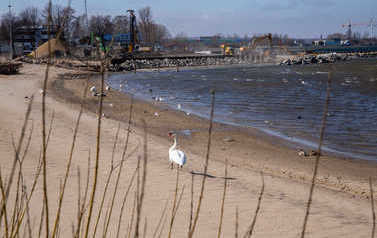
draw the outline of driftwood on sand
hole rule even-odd
[[[14,74],[18,73],[19,69],[22,67],[22,63],[18,62],[0,62],[0,74]]]

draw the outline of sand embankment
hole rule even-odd
[[[296,152],[282,146],[273,138],[269,138],[254,130],[246,130],[215,123],[210,159],[206,191],[196,237],[215,237],[217,233],[223,182],[224,160],[229,159],[229,188],[226,200],[223,230],[224,237],[233,237],[235,230],[235,209],[239,208],[239,233],[243,234],[251,222],[261,186],[260,169],[265,172],[265,192],[261,205],[261,209],[255,230],[255,237],[297,237],[301,229],[309,188],[308,183],[310,179],[314,162],[313,158],[303,160]],[[167,138],[167,132],[171,130],[193,130],[192,135],[180,137],[180,148],[187,153],[188,162],[180,174],[180,187],[185,186],[182,200],[173,229],[173,237],[186,237],[189,222],[190,204],[191,171],[201,172],[206,149],[208,121],[163,107],[135,100],[132,130],[129,146],[129,154],[121,181],[110,230],[109,237],[114,237],[121,203],[131,175],[137,163],[137,157],[143,153],[141,119],[146,119],[148,130],[148,153],[149,157],[145,199],[142,214],[142,227],[147,219],[147,237],[151,237],[167,200],[169,200],[168,213],[169,221],[175,186],[175,172],[169,169],[167,153],[170,143]],[[324,157],[320,163],[319,180],[320,186],[315,189],[312,211],[307,229],[311,237],[369,237],[372,226],[370,210],[370,202],[366,199],[368,194],[368,177],[374,175],[377,165],[373,163]],[[0,76],[0,131],[1,135],[0,142],[1,169],[5,175],[11,166],[13,157],[12,136],[18,138],[28,101],[25,97],[35,94],[35,100],[31,117],[33,128],[32,140],[24,166],[25,181],[29,181],[33,177],[41,148],[41,96],[39,92],[44,74],[45,66],[25,64],[19,75]],[[60,182],[64,174],[73,132],[74,123],[78,114],[78,107],[79,98],[86,84],[84,79],[73,75],[79,72],[52,67],[47,102],[49,119],[54,111],[55,119],[47,153],[48,159],[48,190],[50,197],[50,216],[54,219]],[[97,118],[95,114],[97,102],[95,97],[91,97],[88,92],[88,97],[85,101],[86,110],[83,116],[79,131],[70,178],[63,207],[62,223],[60,229],[61,237],[71,237],[71,224],[76,219],[78,191],[78,167],[81,172],[81,184],[84,185],[89,151],[91,155],[91,173],[93,173],[96,136]],[[104,188],[104,184],[109,170],[115,134],[119,121],[126,121],[128,114],[129,96],[111,90],[104,99],[105,115],[102,126],[99,184],[94,214],[96,214]],[[31,203],[33,233],[37,233],[43,194],[41,179]],[[127,200],[121,232],[126,234],[133,203],[133,195]],[[120,145],[116,149],[115,162],[119,163],[124,143],[126,123],[122,122],[121,127]],[[199,194],[201,176],[195,175],[195,199]],[[89,85],[98,84],[98,80],[92,77]],[[113,177],[108,194],[112,193],[114,182]],[[163,234],[167,235],[168,221]],[[62,78],[58,75],[72,73]],[[133,186],[131,194],[135,191]]]

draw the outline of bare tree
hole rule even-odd
[[[86,17],[85,15],[81,15],[74,18],[71,25],[71,35],[72,39],[77,39],[81,41],[84,38],[88,36],[88,31],[86,23]]]
[[[157,43],[161,43],[171,37],[170,33],[165,25],[159,24],[155,24],[155,42]]]
[[[121,34],[128,33],[129,31],[129,21],[127,16],[118,15],[120,16],[114,16],[112,23],[113,21],[113,28],[114,34]]]
[[[72,26],[72,24],[74,17],[75,10],[72,8],[68,6],[69,7],[64,7],[60,5],[56,4],[52,4],[51,9],[51,26],[52,24],[54,30],[56,30],[60,29],[64,27],[63,31],[62,32],[62,37],[63,39],[66,35],[69,36],[70,29]],[[48,3],[42,11],[41,15],[45,23],[49,22],[48,21],[49,9]]]
[[[154,27],[154,22],[152,18],[152,14],[151,7],[148,6],[148,7],[143,8],[138,11],[139,15],[139,19],[138,26],[140,32],[142,36],[142,40],[147,43],[152,43],[152,38]]]
[[[138,11],[139,15],[138,27],[141,34],[142,41],[145,43],[156,44],[156,43],[160,43],[164,40],[170,37],[170,34],[168,30],[165,26],[161,24],[157,24],[153,19],[151,7],[147,7],[143,8]]]
[[[1,19],[0,30],[0,40],[5,41],[9,41],[9,26],[11,21],[13,21],[13,16],[8,13],[2,15]]]
[[[98,15],[96,16],[92,16],[90,19],[89,24],[89,28],[90,32],[94,34],[96,36],[102,37],[106,34],[112,34],[113,32],[114,26],[112,22],[111,16],[107,15],[108,16]]]
[[[12,35],[13,39],[14,39],[15,29],[19,27],[20,26],[18,17],[10,13],[6,13],[8,14],[4,14],[1,19],[0,30],[0,40],[7,41],[9,42],[10,40],[10,25],[12,25]],[[15,51],[14,41],[12,41],[12,47],[14,53]]]
[[[41,20],[38,8],[34,7],[28,7],[19,13],[19,20],[18,18],[20,25],[21,25],[28,28],[35,28],[41,25]]]

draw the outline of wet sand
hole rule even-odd
[[[224,237],[234,236],[235,212],[237,206],[240,212],[239,223],[239,231],[242,236],[250,224],[256,205],[261,185],[260,170],[264,171],[266,189],[261,206],[261,212],[255,228],[255,237],[286,237],[296,236],[300,233],[315,157],[301,157],[281,141],[252,129],[241,128],[215,123],[213,134],[207,185],[198,227],[195,237],[216,237],[218,224],[224,172],[224,162],[227,158],[229,165],[229,188],[226,200],[224,223],[223,227]],[[148,152],[149,158],[145,204],[143,208],[143,221],[145,216],[148,222],[149,234],[153,233],[166,200],[169,199],[169,209],[174,194],[176,173],[168,167],[168,149],[171,143],[166,135],[170,131],[192,130],[191,135],[180,135],[178,147],[186,152],[189,161],[180,173],[180,186],[186,186],[173,231],[173,237],[186,237],[190,207],[191,172],[200,173],[204,162],[208,132],[208,121],[182,112],[172,110],[158,103],[151,104],[135,99],[129,152],[134,151],[127,160],[127,165],[121,178],[121,187],[119,193],[123,196],[130,177],[137,163],[137,156],[142,154],[142,134],[141,119],[146,120],[148,133]],[[371,221],[368,182],[369,176],[375,176],[377,165],[372,162],[329,157],[322,157],[320,163],[318,181],[314,196],[312,214],[309,220],[308,231],[311,237],[370,237]],[[34,125],[33,139],[25,166],[25,177],[31,177],[35,169],[40,149],[40,122],[41,98],[38,92],[40,88],[45,66],[26,64],[19,75],[7,76],[0,76],[0,95],[1,129],[0,154],[3,159],[2,168],[4,172],[10,167],[12,155],[11,135],[18,135],[27,103],[24,97],[35,93],[36,99],[33,107],[32,118]],[[85,76],[77,77],[80,72],[52,67],[47,103],[48,115],[55,111],[55,120],[48,151],[49,191],[51,195],[52,210],[56,206],[56,196],[60,180],[63,176],[74,124],[78,112],[80,97],[86,85]],[[88,151],[92,154],[91,173],[93,171],[96,131],[96,123],[97,98],[88,93],[84,103],[86,110],[80,126],[69,189],[66,196],[62,221],[62,237],[70,237],[70,226],[76,215],[77,191],[77,167],[82,170],[81,174],[86,174]],[[128,119],[130,96],[111,90],[104,99],[104,116],[102,135],[100,181],[97,197],[101,196],[110,164],[112,147],[116,129],[120,121],[123,129],[127,126],[124,122]],[[42,191],[40,185],[32,201],[33,215],[38,216],[41,206]],[[123,227],[127,227],[132,209],[132,195],[127,203]],[[195,198],[197,198],[200,187],[201,175],[195,175]],[[98,77],[92,76],[88,86],[99,85]],[[121,202],[120,197],[116,202],[117,211],[113,218],[116,222]],[[117,147],[115,159],[118,163],[122,148]],[[114,237],[115,224],[112,224],[110,237]],[[110,192],[114,187],[114,183],[110,183]],[[120,139],[124,139],[124,130]],[[101,201],[97,198],[96,206]]]

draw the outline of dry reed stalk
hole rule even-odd
[[[80,166],[77,166],[77,184],[78,190],[77,207],[77,221],[79,221],[80,214],[81,202],[81,171]],[[76,231],[75,225],[72,221],[72,237],[75,237]]]
[[[27,199],[27,195],[25,189],[25,188],[22,184],[21,199],[20,204],[14,217],[15,217],[12,226],[12,228],[10,237],[18,237],[19,235],[19,229],[21,225],[20,221],[23,217],[23,215],[22,213],[26,204]],[[24,230],[24,234],[26,230],[26,226]],[[25,212],[27,209],[27,207],[25,207]]]
[[[190,213],[189,226],[189,230],[188,235],[190,231],[192,226],[193,213],[194,201],[193,203],[194,197],[194,174],[192,174],[191,177],[191,192],[190,209]]]
[[[24,184],[23,172],[22,174],[23,168],[23,162],[24,162],[29,149],[30,148],[31,140],[33,133],[34,127],[33,122],[32,124],[25,148],[21,160],[17,161],[19,162],[19,169],[18,180],[20,181],[21,185],[20,185],[22,188],[22,192],[23,196],[27,198],[27,195],[25,190],[23,188],[27,186]],[[19,210],[18,218],[20,218],[20,212],[22,209],[21,207]],[[15,145],[13,144],[14,145],[14,149],[15,149]],[[18,191],[17,192],[18,194]]]
[[[176,175],[176,181],[175,192],[173,201],[172,212],[170,223],[168,237],[169,238],[171,237],[171,234],[174,222],[174,214],[176,207],[176,203],[178,191],[179,177],[179,166],[177,166]]]
[[[14,139],[12,136],[12,144],[15,154],[17,154],[16,158],[18,158],[17,161],[19,165],[17,181],[16,190],[16,198],[14,204],[11,224],[12,224],[10,237],[14,237],[13,236],[16,228],[18,234],[18,227],[17,227],[23,208],[24,198],[24,185],[22,172],[22,168],[24,160],[27,154],[28,149],[30,145],[33,130],[33,126],[32,125],[31,131],[28,137],[24,152],[21,159],[19,158],[21,154],[18,154]],[[20,187],[22,191],[21,196],[21,200],[20,197]]]
[[[33,184],[29,195],[28,197],[25,190],[26,203],[25,201],[25,207],[22,212],[21,211],[18,220],[17,218],[17,223],[18,223],[16,228],[17,228],[15,233],[18,234],[20,226],[22,224],[25,213],[26,211],[27,213],[29,209],[29,205],[34,192],[37,184],[38,179],[40,175],[42,167],[41,157],[41,153],[40,156],[39,160],[40,160],[35,177],[33,181]]]
[[[26,144],[25,148],[23,152],[22,158],[18,160],[19,167],[18,180],[17,184],[21,184],[20,185],[23,189],[24,184],[23,173],[22,174],[23,168],[23,162],[24,162],[29,149],[30,148],[31,140],[33,133],[34,127],[33,122],[32,124],[28,138]],[[15,146],[13,138],[12,137],[12,142],[13,148],[16,154],[16,146]],[[17,192],[18,194],[18,191]]]
[[[225,201],[226,193],[227,189],[227,185],[228,167],[228,162],[226,159],[225,163],[224,180],[224,186],[222,200],[220,213],[220,217],[219,224],[218,233],[217,237],[220,238],[221,236],[223,220],[224,213]]]
[[[22,200],[18,209],[17,213],[17,217],[15,221],[13,222],[12,227],[12,235],[14,231],[15,228],[16,230],[16,235],[18,235],[19,228],[18,224],[20,224],[20,220],[22,221],[23,216],[22,211],[23,210],[22,203],[26,203],[26,209],[25,207],[28,216],[27,217],[27,226],[29,234],[29,238],[31,235],[30,216],[29,211],[29,205],[24,201],[27,201],[27,197],[26,186],[24,183],[24,180],[22,172],[23,170],[23,163],[25,159],[29,149],[33,132],[34,127],[32,123],[32,125],[24,152],[22,158],[18,161],[19,163],[19,169],[18,180],[17,184],[21,184],[17,187],[17,195],[19,192],[19,186],[23,187],[22,188]],[[16,152],[16,149],[14,143],[13,144],[14,149]],[[16,212],[15,210],[14,208],[14,212]],[[16,217],[15,214],[14,217]]]
[[[180,205],[183,195],[185,188],[185,186],[183,186],[182,190],[179,197],[175,210],[173,214],[173,223],[174,221],[175,218],[177,213],[180,206]]]
[[[26,208],[27,222],[27,226],[29,238],[32,238],[32,231],[30,219],[31,218],[30,213],[30,208],[28,204],[26,204]]]
[[[80,232],[81,228],[83,228],[82,224],[83,216],[85,212],[85,208],[86,202],[87,197],[89,188],[90,172],[91,161],[90,150],[88,154],[87,165],[87,170],[86,183],[84,195],[83,201],[81,203],[81,209],[79,205],[79,210],[76,233],[75,234],[74,238],[79,238],[80,236]]]
[[[206,176],[208,168],[209,157],[211,144],[212,131],[213,123],[214,112],[215,100],[215,91],[211,90],[211,106],[210,119],[210,123],[208,133],[208,138],[207,151],[203,173],[204,175],[202,179],[200,196],[198,202],[196,210],[193,224],[188,236],[190,238],[192,238],[194,234],[198,220],[201,207],[201,205],[204,195],[205,184],[207,176]]]
[[[22,201],[21,201],[19,189],[20,189],[20,184],[21,182],[19,178],[16,185],[16,197],[14,203],[13,210],[11,218],[10,226],[11,226],[10,232],[10,236],[11,238],[14,231],[16,220],[16,216],[20,215],[19,214],[19,208],[21,205]]]
[[[83,98],[80,103],[80,108],[74,129],[72,141],[68,159],[68,164],[67,162],[66,170],[62,187],[59,198],[58,207],[54,224],[53,231],[51,237],[53,238],[56,236],[57,228],[59,224],[60,220],[61,210],[63,202],[65,191],[66,186],[70,172],[72,161],[74,151],[78,132],[80,123],[84,108],[84,102],[87,92],[88,85],[88,81],[87,80],[84,91],[82,96]]]
[[[112,177],[113,172],[115,168],[114,167],[114,162],[115,150],[117,145],[119,134],[120,128],[120,124],[119,122],[115,137],[113,145],[112,156],[111,160],[110,169],[108,173],[108,176],[105,185],[104,191],[102,195],[100,206],[95,224],[93,237],[97,236],[96,235],[98,225],[102,212],[103,207],[107,192],[110,181]]]
[[[133,106],[133,97],[131,97],[130,104],[129,114],[127,131],[126,134],[126,139],[122,155],[121,160],[120,167],[118,171],[117,177],[113,194],[111,201],[109,217],[108,217],[105,228],[105,232],[104,235],[106,236],[111,218],[112,214],[113,207],[115,202],[115,200],[118,190],[120,179],[124,165],[124,164],[126,157],[126,153],[128,149],[130,133],[131,129],[132,122]]]
[[[264,177],[263,172],[259,173],[261,174],[262,185],[261,190],[259,195],[258,200],[257,206],[254,215],[253,220],[250,226],[244,236],[244,238],[250,238],[252,236],[257,219],[260,210],[261,204],[263,198],[265,187]]]
[[[129,192],[133,184],[134,179],[136,175],[137,170],[136,168],[133,174],[130,182],[127,188],[127,190],[125,194],[123,199],[120,213],[118,221],[117,234],[117,238],[119,237],[121,223],[126,202]]]
[[[0,169],[0,187],[2,196],[3,204],[2,202],[2,207],[1,209],[4,215],[3,214],[4,219],[5,231],[5,237],[8,238],[9,236],[8,218],[7,211],[6,193],[5,191],[2,177],[1,168]]]
[[[235,238],[238,238],[239,220],[239,215],[238,206],[236,207],[235,222]]]
[[[108,219],[110,211],[109,207],[107,207],[104,219],[104,221],[102,225],[103,225],[102,230],[103,234],[102,232],[102,237],[106,238],[105,237],[107,236],[105,236],[106,222]]]
[[[143,238],[144,238],[148,237],[146,236],[147,232],[147,217],[145,217],[144,227],[143,232]]]
[[[89,205],[89,209],[86,227],[85,233],[84,237],[87,238],[89,234],[89,228],[90,226],[93,209],[97,185],[99,167],[100,147],[101,131],[102,117],[103,105],[104,83],[104,66],[102,62],[101,67],[101,88],[99,100],[98,111],[98,117],[96,147],[96,152],[95,169],[93,177],[94,180],[91,193]]]
[[[160,232],[157,238],[161,238],[161,237],[163,233],[163,230],[165,229],[163,229],[167,221],[167,216],[165,216],[165,218],[160,230]]]
[[[16,192],[15,190],[16,197],[14,201],[12,216],[11,218],[12,220],[11,225],[12,223],[12,233],[13,231],[15,218],[16,214],[21,202],[20,199],[20,188],[21,182],[20,173],[22,173],[22,172],[19,167],[18,172],[16,187]],[[12,137],[12,144],[14,152],[17,153],[16,151],[16,147],[15,142],[13,136]],[[20,154],[18,154],[17,157],[16,163],[19,164],[21,164],[20,158]]]
[[[21,191],[22,189],[21,193],[20,206],[19,204],[18,210],[16,214],[16,219],[17,219],[13,225],[12,223],[12,228],[10,237],[18,237],[20,236],[19,231],[15,234],[18,222],[17,222],[19,218],[25,202],[25,196],[24,189],[22,186]],[[25,226],[24,230],[25,232],[25,228],[26,228]]]
[[[169,201],[169,199],[167,199],[163,210],[157,225],[153,234],[153,238],[155,238],[159,229],[164,218],[167,210],[167,206]]]
[[[53,109],[52,114],[52,116],[51,117],[49,129],[47,137],[46,147],[46,151],[47,150],[50,139],[51,133],[52,133],[53,125],[55,117],[55,112]]]
[[[324,136],[326,125],[328,110],[329,105],[330,101],[331,83],[332,79],[332,75],[331,71],[328,75],[327,90],[326,101],[325,101],[323,117],[322,118],[322,123],[320,131],[320,137],[318,145],[318,149],[316,158],[315,163],[313,175],[312,177],[310,190],[307,203],[305,215],[302,228],[301,235],[300,237],[303,238],[305,237],[305,233],[311,207],[313,194],[315,185],[315,181],[317,176],[319,164],[321,153],[321,149],[324,137]]]
[[[372,221],[373,222],[372,226],[371,237],[373,238],[375,237],[375,233],[376,217],[374,205],[374,197],[373,192],[372,179],[373,178],[369,177],[370,196],[371,204]]]
[[[23,198],[25,202],[27,200],[27,196],[26,185],[25,186],[22,170],[23,172],[23,162],[24,162],[29,149],[30,148],[31,140],[33,133],[34,127],[33,122],[32,124],[27,142],[21,160],[17,161],[19,162],[19,171],[18,180],[21,180],[21,183]],[[17,224],[19,220],[21,215],[22,208],[21,206],[17,215]],[[29,229],[27,230],[29,231],[31,230],[30,223],[30,218],[28,215],[27,224]],[[28,209],[29,209],[28,204],[26,204],[27,213],[29,212]],[[31,235],[32,234],[28,235],[31,236]]]
[[[47,66],[46,65],[45,76],[43,81],[42,104],[42,144],[43,150],[42,149],[43,172],[43,182],[44,206],[46,210],[45,213],[45,226],[46,238],[48,238],[50,233],[49,228],[49,207],[48,203],[47,182],[47,159],[46,154],[47,150],[46,133],[46,94],[47,86],[49,75],[49,68],[51,64],[51,59],[52,55],[50,39],[51,39],[51,21],[52,23],[51,15],[51,11],[52,5],[51,0],[49,0],[48,5],[48,53],[49,51]]]
[[[138,211],[139,203],[140,199],[139,201],[140,187],[140,164],[141,158],[142,157],[138,156],[137,163],[137,175],[136,192],[136,209],[135,207],[136,214]],[[131,229],[133,229],[132,227],[131,225]],[[136,230],[135,233],[136,235]]]
[[[11,224],[10,236],[12,236],[13,232],[14,232],[16,217],[17,216],[19,215],[19,207],[20,207],[22,202],[20,198],[20,189],[21,179],[20,175],[21,171],[21,168],[19,168],[19,170],[17,178],[16,189],[15,194],[16,192],[16,197],[14,202],[12,215],[10,224]],[[13,136],[12,139],[12,144],[14,151],[16,151],[16,147]],[[21,162],[18,158],[17,161],[20,165]],[[17,157],[19,157],[18,155]]]
[[[42,206],[40,218],[39,224],[38,235],[37,237],[42,237],[43,224],[45,211],[45,203],[43,203]]]
[[[138,190],[138,185],[137,185],[134,198],[133,206],[131,214],[131,218],[128,228],[128,233],[127,238],[130,238],[131,236],[132,231],[133,227],[133,223],[135,215],[135,211],[137,206],[138,200],[138,196],[139,198],[138,193],[139,193]],[[138,167],[137,171],[139,171],[139,165],[138,163]],[[137,182],[139,179],[138,177]],[[139,178],[139,173],[138,176]]]
[[[14,176],[16,169],[17,162],[19,159],[19,154],[21,150],[23,142],[31,111],[34,98],[34,96],[32,96],[28,104],[27,110],[26,111],[20,136],[14,158],[8,181],[5,185],[3,182],[3,184],[5,191],[5,197],[0,204],[3,206],[3,203],[7,203],[7,201],[13,181]],[[1,227],[1,222],[3,215],[3,210],[0,210],[0,225]]]
[[[145,190],[147,171],[147,164],[148,160],[147,147],[147,142],[148,144],[147,137],[147,127],[146,123],[143,118],[142,122],[144,131],[143,140],[144,144],[143,149],[143,171],[141,185],[140,190],[140,194],[137,205],[136,223],[135,230],[135,238],[139,238],[139,227],[141,216],[142,208],[145,194]]]
[[[165,206],[163,214],[160,219],[164,217],[164,221],[163,221],[161,226],[159,229],[159,224],[157,228],[156,226],[155,234],[154,232],[153,238],[155,238],[156,233],[157,235],[158,229],[160,230],[160,231],[157,237],[158,238],[160,238],[162,235],[168,217],[164,215],[168,214],[166,212],[169,199],[168,201],[167,199]],[[185,186],[183,186],[182,190],[179,196],[178,202],[177,203],[176,208],[173,214],[173,220],[174,222],[175,217],[180,206],[180,205],[183,195],[185,188]],[[160,220],[159,223],[160,224]]]

